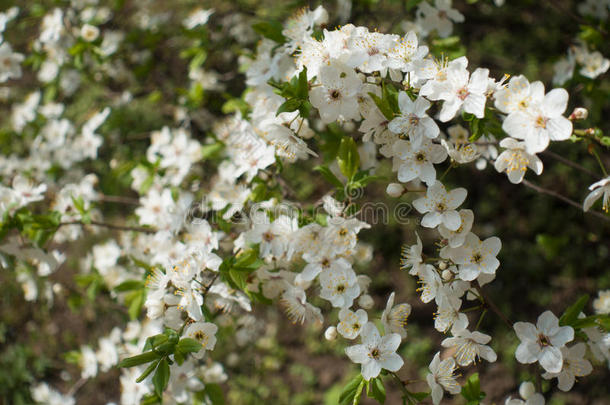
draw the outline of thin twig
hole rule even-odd
[[[584,167],[549,150],[545,150],[542,154],[550,157],[557,160],[566,165],[581,171],[588,174],[598,180],[602,178],[596,173]]]
[[[138,200],[134,198],[119,196],[110,195],[98,194],[98,200],[105,202],[112,202],[126,204],[134,205],[138,205],[140,204]]]
[[[67,222],[63,222],[58,225],[58,228],[62,226],[71,225],[78,225],[83,226],[91,225],[111,229],[123,231],[132,231],[146,233],[156,233],[157,231],[156,229],[143,227],[129,226],[125,226],[105,223],[97,221],[92,221],[87,223],[80,221],[71,221]]]
[[[80,378],[70,389],[67,394],[68,397],[70,397],[74,396],[77,391],[89,380],[85,378]]]
[[[522,184],[540,193],[548,195],[558,199],[582,211],[582,205],[579,203],[555,191],[547,189],[532,183],[527,180],[523,179]],[[586,213],[597,217],[606,221],[610,221],[610,217],[595,211],[587,211]]]
[[[484,305],[491,310],[506,324],[509,329],[513,330],[512,324],[508,318],[503,314],[492,300],[485,293],[482,289],[478,281],[477,281],[474,286],[484,301]]]

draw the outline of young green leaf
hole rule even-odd
[[[157,353],[152,351],[148,351],[138,355],[124,359],[119,363],[118,367],[123,368],[127,368],[136,366],[150,362],[157,359],[162,356]]]
[[[360,161],[356,143],[353,138],[345,135],[341,141],[337,158],[338,164],[341,171],[345,177],[351,180],[356,173],[358,169]]]
[[[168,385],[170,374],[170,370],[169,365],[166,358],[160,360],[152,380],[154,386],[155,392],[161,399],[163,392]]]

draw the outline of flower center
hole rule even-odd
[[[371,357],[376,360],[379,359],[380,355],[380,350],[378,348],[374,348],[370,353],[370,357]]]
[[[415,157],[418,162],[421,162],[425,161],[425,154],[421,152],[417,153]]]
[[[458,90],[457,94],[458,98],[459,98],[463,101],[464,100],[468,97],[469,93],[468,89],[465,87],[464,87],[459,90]]]
[[[540,128],[546,129],[548,120],[549,119],[541,116],[539,116],[536,120],[535,125]]]
[[[330,91],[330,95],[331,99],[336,100],[340,99],[341,95],[341,93],[337,90],[335,89]]]
[[[551,344],[550,340],[546,335],[540,334],[538,336],[538,342],[539,346],[545,347],[546,346],[550,346]]]
[[[482,257],[483,258],[481,254],[477,252],[478,253],[473,254],[473,256],[471,258],[471,262],[474,263],[478,264],[482,261]]]
[[[269,231],[266,232],[262,234],[263,238],[266,242],[271,242],[274,238],[274,234]]]

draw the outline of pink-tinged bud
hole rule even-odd
[[[395,198],[399,197],[403,194],[404,190],[404,188],[401,184],[397,183],[391,183],[387,186],[386,190],[387,194],[391,197],[395,197]]]
[[[580,107],[576,107],[578,108],[575,108],[571,114],[570,113],[569,119],[573,121],[576,120],[585,120],[588,116],[588,111],[586,108]]]

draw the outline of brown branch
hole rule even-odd
[[[139,205],[139,200],[133,198],[121,196],[98,194],[98,196],[97,197],[99,201],[107,202],[111,202],[125,204],[135,205]]]
[[[548,156],[559,161],[564,164],[571,167],[590,175],[594,178],[598,180],[602,178],[601,176],[586,168],[582,166],[553,152],[549,150],[545,150],[542,155]]]
[[[540,193],[548,195],[560,200],[582,211],[582,205],[579,203],[555,191],[544,188],[540,186],[534,184],[525,179],[521,182],[526,186]],[[597,217],[606,221],[610,221],[610,217],[595,211],[588,211],[584,213],[586,213]]]
[[[508,318],[501,312],[497,306],[486,294],[481,287],[478,281],[473,285],[483,300],[483,305],[488,308],[493,312],[506,324],[508,328],[512,330],[513,328],[512,324]]]
[[[146,233],[156,233],[157,231],[156,229],[143,227],[131,226],[125,226],[105,223],[97,221],[92,221],[88,223],[81,221],[72,221],[68,222],[63,222],[58,225],[58,228],[62,226],[71,225],[79,225],[83,227],[90,225],[111,229],[123,231],[132,231]]]

